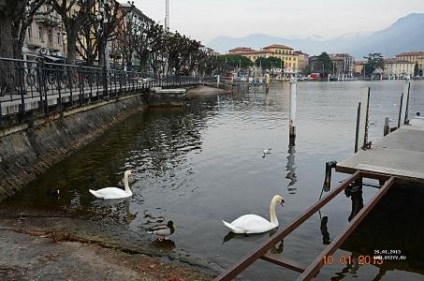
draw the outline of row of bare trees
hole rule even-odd
[[[35,15],[56,11],[61,18],[66,37],[66,54],[68,63],[74,63],[78,55],[84,60],[87,65],[94,65],[98,61],[101,66],[104,61],[112,59],[115,67],[119,66],[141,71],[151,70],[155,73],[164,73],[166,62],[168,73],[183,74],[192,74],[195,70],[198,74],[211,75],[218,67],[218,61],[216,55],[212,55],[211,51],[204,47],[201,43],[177,32],[172,33],[164,30],[163,26],[149,20],[142,21],[136,20],[133,5],[127,10],[120,9],[120,4],[113,0],[0,0],[0,57],[13,58],[22,58],[22,49],[28,27],[32,24]],[[105,40],[113,47],[109,57],[105,58],[107,54]],[[140,65],[135,69],[132,65],[133,59],[140,60]],[[99,8],[100,4],[103,8],[100,15]],[[43,4],[48,8],[41,11]]]

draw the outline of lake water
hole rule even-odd
[[[100,236],[123,247],[141,249],[146,252],[203,266],[217,274],[232,265],[265,241],[270,234],[231,237],[220,219],[231,221],[244,213],[255,213],[269,218],[269,203],[274,194],[281,194],[285,199],[284,208],[277,207],[277,214],[281,227],[289,223],[319,199],[324,180],[325,162],[333,160],[340,161],[352,155],[354,149],[357,106],[366,87],[371,87],[369,140],[375,142],[383,137],[384,117],[390,117],[392,127],[397,125],[400,96],[405,86],[405,81],[354,81],[350,82],[297,82],[296,147],[288,147],[288,127],[290,83],[273,83],[268,94],[262,87],[254,87],[250,90],[245,86],[235,87],[232,94],[205,97],[193,100],[187,108],[153,108],[127,119],[87,146],[52,168],[13,197],[1,203],[1,209],[26,214],[70,217],[74,223],[61,226],[72,232]],[[335,254],[338,263],[323,267],[317,280],[424,280],[424,189],[422,185],[408,188],[408,192],[395,188],[386,196]],[[351,197],[341,194],[275,247],[272,252],[303,265],[309,264],[325,247],[324,240],[333,239],[347,225],[352,205]],[[131,185],[134,195],[129,200],[105,202],[95,199],[87,189],[121,184],[122,173],[129,167],[135,172]],[[296,280],[298,273],[258,260],[238,277],[243,280]],[[400,250],[405,261],[385,261],[383,265],[364,264],[358,265],[341,264],[340,259],[350,256],[371,255],[373,250]],[[176,232],[167,243],[159,243],[145,230],[166,220],[173,220],[176,225]],[[424,81],[411,81],[409,116],[418,111],[424,112]],[[362,196],[364,204],[377,193],[377,182],[365,180]],[[333,188],[349,175],[333,172],[332,183]],[[45,196],[48,189],[60,189],[61,195],[58,199]],[[320,229],[323,216],[328,218],[326,233]],[[263,157],[263,147],[272,148],[272,153]]]

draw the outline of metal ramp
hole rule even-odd
[[[311,280],[316,277],[324,263],[323,257],[333,254],[342,244],[356,228],[378,202],[394,184],[397,179],[393,176],[389,176],[381,174],[368,172],[356,171],[353,175],[344,182],[340,184],[321,199],[314,204],[296,219],[285,227],[281,229],[268,240],[258,247],[258,249],[247,255],[237,263],[232,266],[216,278],[215,281],[224,281],[233,279],[244,270],[257,260],[261,259],[289,269],[301,273],[297,280]],[[352,183],[363,178],[377,179],[384,182],[378,193],[361,209],[342,232],[319,254],[313,262],[306,267],[298,264],[296,262],[280,258],[273,257],[272,255],[267,253],[272,247],[282,240],[297,228],[310,217],[348,187]]]

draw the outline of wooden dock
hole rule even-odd
[[[419,181],[424,182],[424,117],[415,117],[409,121],[409,125],[403,125],[393,132],[387,135],[381,141],[372,144],[370,149],[360,150],[349,158],[338,163],[335,171],[353,174],[357,171],[377,173],[389,176],[394,176],[400,179]]]
[[[387,192],[399,182],[408,181],[424,182],[424,118],[419,116],[408,120],[409,83],[406,83],[401,99],[398,124],[398,128],[376,143],[368,142],[368,123],[370,88],[365,90],[362,101],[358,106],[357,127],[355,146],[355,154],[347,159],[333,166],[330,161],[326,163],[326,177],[323,190],[327,182],[331,183],[331,168],[335,167],[335,171],[352,174],[331,191],[328,185],[328,193],[316,202],[292,222],[281,229],[260,246],[217,277],[214,281],[224,281],[231,280],[257,260],[261,259],[301,273],[297,280],[301,281],[314,279],[319,273],[321,268],[324,264],[323,258],[332,254],[337,250]],[[318,255],[312,263],[306,266],[290,260],[276,256],[272,256],[267,252],[272,246],[281,241],[310,217],[343,191],[351,187],[357,187],[362,188],[362,180],[365,178],[380,180],[379,190],[353,218],[344,230]]]

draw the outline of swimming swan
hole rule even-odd
[[[124,174],[124,183],[125,191],[121,188],[115,187],[108,187],[97,190],[88,189],[90,190],[88,191],[96,197],[96,198],[103,199],[120,199],[127,198],[132,196],[132,192],[129,187],[128,178],[132,171],[131,170],[127,170]]]
[[[278,202],[283,206],[284,201],[283,197],[279,195],[275,195],[272,199],[270,205],[270,221],[269,221],[262,217],[254,214],[247,214],[240,217],[230,223],[226,222],[223,219],[222,222],[233,232],[239,234],[247,234],[262,233],[267,232],[279,226],[278,220],[276,214],[276,203]]]

